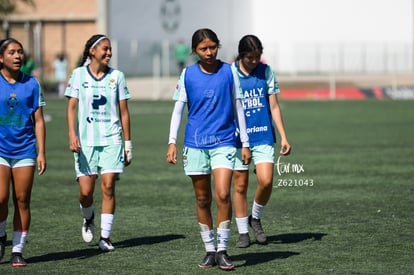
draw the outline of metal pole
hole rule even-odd
[[[6,14],[5,13],[2,26],[5,36],[5,38],[9,38],[10,36],[10,26],[8,18],[8,15]]]
[[[34,43],[34,57],[33,57],[39,69],[39,79],[43,79],[42,60],[42,53],[41,49],[42,45],[41,43],[42,39],[42,31],[43,25],[41,21],[37,21],[33,29]]]
[[[97,19],[96,17],[97,32],[103,34],[110,36],[109,30],[108,27],[108,4],[109,0],[97,0]]]
[[[62,34],[61,32],[62,38],[61,36],[62,43],[61,48],[62,46],[61,50],[61,54],[64,54],[66,59],[67,59],[66,46],[67,42],[66,44],[66,36],[67,32],[66,25],[66,21],[62,21]]]

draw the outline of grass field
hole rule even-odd
[[[229,251],[236,266],[235,274],[414,274],[414,268],[414,185],[414,101],[281,101],[286,127],[293,150],[290,156],[281,158],[274,182],[273,194],[265,212],[263,223],[270,242],[266,247],[255,244],[246,249],[235,248],[237,233],[234,221]],[[68,151],[64,101],[48,97],[45,112],[52,119],[47,125],[47,146],[48,170],[44,176],[35,178],[32,200],[32,222],[25,255],[29,266],[20,269],[12,268],[7,261],[11,251],[11,242],[6,248],[6,258],[0,265],[0,274],[218,274],[224,272],[217,269],[201,270],[196,266],[204,254],[196,218],[194,196],[190,179],[183,175],[182,165],[172,166],[164,162],[172,102],[130,101],[134,147],[134,162],[126,170],[117,186],[117,208],[112,239],[116,248],[113,253],[99,253],[96,238],[92,244],[83,243],[80,232],[81,219],[77,197],[78,187],[74,179],[72,154]],[[249,191],[250,205],[256,183],[253,175]],[[100,210],[100,192],[95,192],[95,209]],[[8,221],[8,234],[11,239],[12,207]],[[99,225],[99,214],[95,223]]]

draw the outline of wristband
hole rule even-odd
[[[132,156],[132,148],[133,150],[132,141],[130,140],[125,140],[124,144],[125,148],[126,156],[126,162],[129,163],[131,162],[133,157]]]

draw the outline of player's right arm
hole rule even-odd
[[[171,118],[170,127],[169,139],[168,144],[168,148],[166,158],[167,158],[167,162],[172,164],[176,164],[177,160],[177,157],[176,142],[180,126],[183,113],[185,106],[185,102],[180,101],[176,101],[172,114]]]
[[[67,110],[67,121],[68,127],[69,145],[69,149],[73,152],[79,152],[80,150],[80,143],[79,139],[77,135],[76,126],[77,115],[76,115],[78,103],[78,99],[73,97],[69,97],[68,99]]]

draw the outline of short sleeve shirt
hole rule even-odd
[[[9,83],[0,73],[0,156],[14,159],[37,158],[36,139],[34,127],[33,116],[36,110],[40,107],[45,106],[45,101],[41,87],[37,79],[31,76],[21,73],[20,79],[15,83]]]
[[[79,136],[81,144],[89,146],[103,146],[122,143],[122,127],[119,114],[119,100],[130,100],[130,94],[126,84],[125,76],[121,71],[109,68],[107,73],[100,79],[95,78],[91,73],[88,66],[83,66],[75,69],[72,74],[65,92],[65,96],[79,99],[78,106],[78,126]]]

